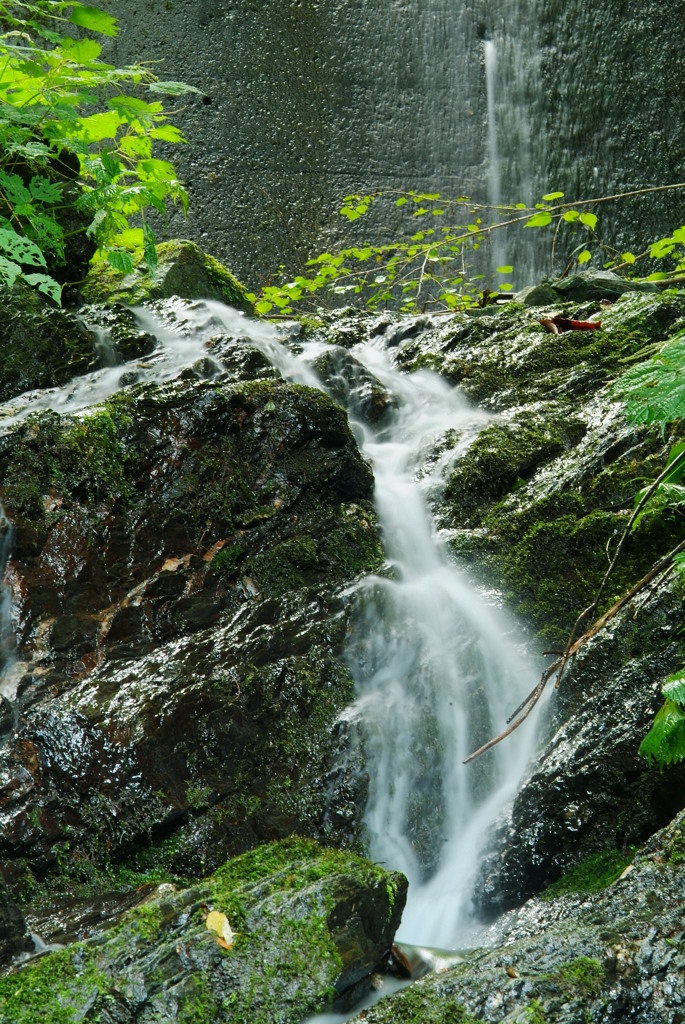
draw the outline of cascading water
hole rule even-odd
[[[488,202],[491,207],[520,203],[530,206],[540,199],[540,194],[549,186],[545,173],[544,141],[541,136],[539,121],[540,116],[539,75],[540,55],[533,36],[534,9],[525,18],[521,0],[510,0],[499,6],[491,25],[484,26],[483,55],[487,117],[487,168]],[[534,232],[494,233],[491,238],[491,270],[505,263],[513,264],[521,287],[542,273],[546,257],[541,240]],[[495,212],[492,223],[501,219]]]
[[[410,880],[410,895],[399,936],[406,941],[441,947],[457,946],[470,922],[470,886],[481,850],[484,830],[515,789],[529,754],[528,739],[500,748],[488,763],[467,768],[460,762],[482,739],[503,726],[505,716],[528,690],[535,670],[514,648],[512,623],[480,599],[473,585],[457,570],[436,538],[424,493],[440,485],[444,462],[438,458],[429,473],[419,473],[434,445],[447,435],[460,437],[462,449],[488,420],[436,375],[422,370],[407,377],[392,368],[381,340],[355,354],[396,397],[395,421],[379,434],[366,430],[362,449],[373,461],[376,483],[375,500],[393,573],[365,581],[347,654],[360,694],[347,716],[359,725],[369,772],[370,787],[366,819],[371,853],[376,860],[405,872]]]
[[[405,941],[452,948],[461,942],[470,923],[470,886],[486,827],[517,786],[527,758],[532,731],[501,746],[473,767],[460,762],[477,744],[502,727],[504,719],[529,689],[536,670],[515,649],[512,626],[502,614],[484,602],[464,575],[455,568],[438,538],[428,510],[426,494],[440,485],[447,461],[467,445],[488,419],[436,374],[423,370],[408,376],[393,368],[385,337],[379,336],[343,355],[370,377],[389,394],[388,413],[377,428],[358,421],[353,424],[363,450],[374,465],[378,514],[389,562],[385,573],[366,579],[355,591],[347,658],[357,683],[358,698],[345,714],[363,750],[370,781],[366,823],[371,857],[409,875],[410,895],[400,934]],[[0,422],[9,425],[37,408],[53,407],[66,414],[105,398],[135,373],[139,378],[161,380],[200,360],[208,371],[207,342],[219,336],[237,338],[257,348],[289,380],[322,387],[310,364],[331,347],[320,342],[297,344],[297,356],[287,346],[287,335],[214,302],[164,304],[165,314],[140,309],[136,314],[142,327],[157,338],[157,348],[144,362],[100,370],[64,389],[34,394],[0,409]],[[355,418],[355,389],[350,388],[351,418]]]
[[[370,780],[366,820],[371,857],[408,875],[411,890],[399,937],[407,941],[446,948],[460,944],[471,924],[471,887],[487,826],[515,791],[529,756],[533,729],[494,750],[483,763],[465,767],[461,761],[480,742],[504,727],[506,716],[529,691],[538,669],[516,649],[513,626],[500,611],[485,603],[465,575],[456,568],[438,539],[427,507],[426,492],[440,486],[446,460],[462,450],[489,419],[435,373],[421,370],[408,376],[393,368],[383,335],[351,350],[350,355],[388,390],[394,410],[377,430],[356,420],[355,387],[350,392],[350,413],[362,450],[374,465],[375,501],[389,562],[389,572],[366,580],[357,593],[347,656],[360,696],[345,714],[362,746]],[[251,340],[288,379],[322,387],[310,366],[328,346],[319,342],[300,345],[297,358],[279,340],[274,328],[241,323]],[[188,315],[196,336],[208,338],[219,329],[236,332],[235,312],[208,301]],[[148,318],[145,328],[157,334],[160,329]],[[450,456],[439,456],[444,446]]]

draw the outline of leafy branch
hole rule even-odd
[[[672,236],[656,241],[643,253],[619,252],[602,241],[597,231],[598,215],[592,209],[601,204],[650,193],[684,189],[685,182],[671,185],[652,187],[585,200],[565,201],[562,192],[550,192],[531,208],[522,203],[495,208],[474,202],[467,196],[448,198],[436,193],[390,190],[347,196],[339,213],[351,224],[365,216],[375,204],[391,202],[406,213],[408,226],[401,238],[381,245],[361,244],[318,255],[306,262],[306,272],[263,287],[261,294],[251,296],[262,315],[292,314],[296,305],[348,298],[372,310],[391,305],[403,312],[417,313],[428,309],[461,310],[487,304],[494,297],[513,289],[508,277],[513,273],[513,265],[501,265],[489,277],[479,268],[478,249],[490,243],[494,235],[517,228],[552,228],[551,260],[554,267],[562,227],[580,233],[581,244],[577,246],[565,273],[574,265],[583,266],[596,254],[607,268],[626,271],[644,258],[671,260],[670,271],[650,274],[647,279],[669,281],[685,271],[685,227],[676,229]],[[461,217],[461,223],[443,223],[456,214]]]
[[[132,251],[142,245],[148,264],[156,264],[155,236],[145,216],[151,209],[164,217],[168,201],[187,209],[188,198],[172,164],[153,156],[155,142],[176,143],[185,141],[179,129],[170,124],[159,95],[179,96],[197,90],[176,82],[163,82],[142,65],[118,68],[101,61],[101,45],[90,33],[113,37],[117,31],[116,20],[93,6],[60,0],[0,1],[0,283],[10,286],[20,277],[60,302],[60,286],[49,271],[49,264],[64,262],[66,237],[61,214],[72,207],[85,219],[83,229],[94,243],[97,258],[105,258],[119,271],[133,269]],[[61,168],[74,169],[79,194],[75,200],[67,191],[70,183]],[[141,99],[140,92],[153,93],[153,100]]]

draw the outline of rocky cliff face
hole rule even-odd
[[[352,585],[384,561],[373,509],[373,476],[357,447],[342,407],[319,390],[287,382],[241,331],[216,330],[200,359],[168,382],[135,382],[136,367],[127,366],[120,393],[75,417],[44,410],[14,424],[0,439],[5,601],[14,611],[4,642],[5,672],[0,717],[0,940],[5,960],[32,949],[29,931],[69,948],[14,971],[0,986],[0,1021],[36,1020],[36,1006],[16,997],[24,989],[42,993],[54,1021],[185,1019],[242,1020],[295,1020],[337,999],[348,1003],[385,960],[405,894],[401,878],[292,840],[260,858],[261,844],[299,834],[331,846],[360,847],[365,793],[364,767],[349,757],[340,713],[353,698],[353,685],[343,657]],[[371,1018],[428,1021],[573,1018],[582,1003],[593,1020],[621,1020],[622,1007],[644,1024],[677,1019],[682,821],[649,844],[623,882],[602,893],[644,842],[682,808],[683,769],[651,770],[636,750],[659,703],[659,682],[683,662],[682,589],[675,580],[642,596],[581,648],[547,708],[536,757],[512,809],[494,829],[475,896],[486,917],[559,885],[482,937],[500,945]],[[316,366],[340,402],[354,398],[356,415],[372,423],[393,415],[393,400],[347,351],[365,335],[381,338],[407,372],[429,365],[447,376],[492,417],[475,439],[441,436],[425,453],[427,467],[440,459],[446,474],[430,498],[443,536],[466,571],[520,615],[522,642],[537,648],[563,645],[576,614],[591,601],[631,509],[637,480],[655,475],[673,438],[629,425],[605,389],[648,344],[665,340],[685,323],[684,297],[627,293],[602,312],[601,331],[548,335],[539,321],[558,313],[588,319],[611,284],[585,281],[544,296],[545,307],[512,304],[481,316],[406,320],[344,313],[299,327],[289,340],[314,336],[324,344]],[[27,347],[38,315],[44,336],[79,340],[71,376],[96,362],[104,328],[139,369],[154,358],[155,339],[122,308],[90,307],[82,318],[32,308],[18,329],[16,300],[1,314]],[[251,957],[263,933],[273,937],[280,1007],[245,993],[267,991],[269,978],[232,964],[204,925],[211,909],[227,915]],[[680,538],[679,522],[646,523],[632,540],[606,594],[607,606]],[[9,394],[63,380],[32,354],[18,379],[9,369],[0,382]],[[178,317],[187,305],[156,300],[161,317]],[[63,979],[58,1004],[50,987],[53,971]],[[614,900],[621,909],[615,929],[608,920]],[[310,944],[318,923],[325,951]],[[650,932],[653,907],[661,915],[658,931]]]

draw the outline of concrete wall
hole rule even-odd
[[[171,233],[195,238],[253,287],[268,278],[282,262],[292,271],[309,255],[344,237],[346,225],[337,214],[340,198],[351,191],[381,187],[423,188],[487,199],[487,112],[482,38],[486,35],[514,41],[501,68],[497,114],[501,139],[523,110],[529,151],[524,159],[518,142],[503,169],[502,199],[522,199],[521,164],[529,164],[533,195],[558,187],[576,198],[680,179],[684,147],[683,118],[685,79],[683,0],[645,0],[636,17],[633,4],[618,0],[565,0],[300,0],[101,0],[100,5],[118,18],[122,31],[107,53],[115,61],[152,60],[160,77],[185,80],[203,90],[204,98],[191,98],[177,118],[191,145],[174,148],[173,157],[192,197],[188,221],[172,218]],[[621,215],[632,245],[636,228],[644,235],[685,222],[679,198],[641,203]],[[392,212],[373,225],[374,232],[393,232]]]

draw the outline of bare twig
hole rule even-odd
[[[634,524],[642,511],[663,480],[679,465],[685,462],[685,449],[674,460],[670,462],[645,492],[642,498],[636,506],[620,539],[613,557],[592,603],[580,613],[574,625],[569,636],[556,681],[556,688],[560,684],[575,638],[582,623],[597,611],[606,586],[615,566],[623,551]]]
[[[529,715],[539,700],[550,678],[557,672],[557,687],[560,683],[561,675],[569,660],[586,642],[594,636],[629,602],[663,573],[670,569],[676,556],[685,549],[684,540],[663,558],[637,583],[606,612],[601,616],[576,640],[570,639],[564,654],[543,671],[540,681],[507,721],[508,727],[468,756],[462,763],[467,764],[496,745],[515,731]],[[576,630],[581,620],[580,616],[573,628]],[[605,588],[606,576],[599,590]],[[668,469],[674,468],[675,459]]]

